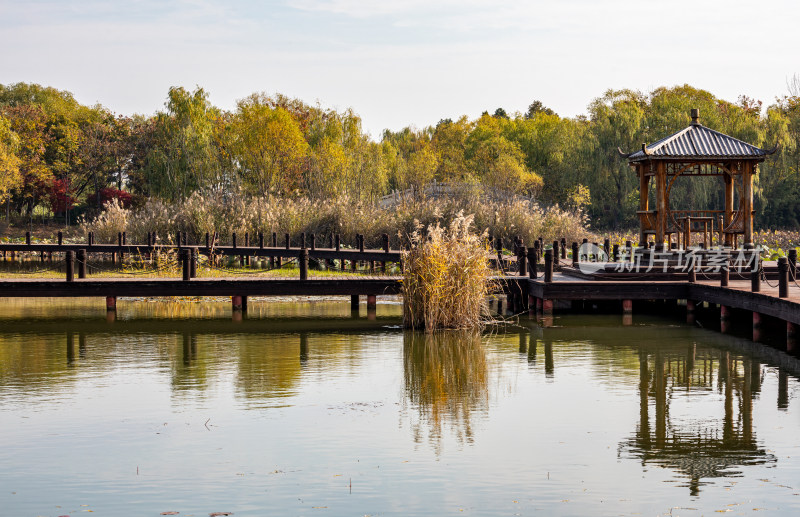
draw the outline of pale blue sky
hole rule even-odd
[[[236,100],[258,91],[277,92],[335,109],[351,108],[362,116],[364,128],[378,139],[382,129],[435,124],[440,118],[475,117],[485,110],[523,111],[536,98],[565,117],[583,114],[591,100],[610,88],[648,89],[687,83],[734,102],[741,93],[768,103],[787,92],[786,80],[800,71],[800,3],[795,0],[670,0],[580,0],[519,2],[479,0],[405,0],[400,2],[347,0],[177,0],[130,0],[118,2],[91,0],[0,0],[0,83],[34,82],[69,90],[83,103],[99,102],[119,114],[152,113],[162,108],[169,86],[204,87],[215,105],[232,110]]]

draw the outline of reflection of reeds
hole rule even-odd
[[[470,232],[473,217],[460,215],[445,229],[439,225],[429,226],[425,237],[416,232],[412,235],[412,248],[403,254],[404,273],[403,280],[404,322],[406,327],[430,331],[443,328],[458,329],[482,328],[488,313],[486,299],[493,288],[491,280],[493,272],[488,263],[488,251],[482,238]]]
[[[485,410],[488,403],[488,372],[486,355],[479,332],[467,331],[444,331],[433,333],[407,332],[404,338],[404,368],[405,388],[409,401],[419,409],[421,420],[429,422],[431,439],[440,438],[443,422],[452,425],[458,437],[471,441],[472,435],[471,414],[476,410]]]

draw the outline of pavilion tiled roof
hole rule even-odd
[[[653,158],[662,159],[734,159],[738,158],[751,159],[764,158],[775,150],[765,150],[706,127],[697,122],[693,122],[690,126],[672,135],[645,146],[646,151],[640,150],[626,156],[630,162],[635,162]]]

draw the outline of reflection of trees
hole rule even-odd
[[[486,354],[479,333],[463,331],[446,331],[430,334],[407,332],[404,336],[404,368],[405,390],[410,402],[418,408],[420,420],[415,429],[416,441],[421,440],[423,422],[429,424],[429,439],[437,445],[441,438],[443,425],[451,425],[459,440],[473,441],[471,415],[477,410],[485,411],[488,407],[488,393],[487,382],[488,372]]]
[[[649,354],[643,350],[639,351],[640,369],[640,420],[635,436],[623,443],[620,447],[645,463],[652,463],[678,471],[682,477],[688,478],[688,486],[692,495],[698,495],[704,478],[726,477],[742,473],[737,468],[747,465],[770,463],[778,460],[758,445],[753,430],[752,400],[761,389],[760,363],[750,358],[732,358],[730,352],[724,351],[717,356],[710,354],[704,355],[698,366],[695,347],[691,345],[685,354],[678,355],[660,351]],[[693,423],[670,418],[670,405],[678,391],[710,391],[716,389],[724,396],[724,417],[720,423],[709,418]],[[651,421],[651,406],[654,411],[654,421]]]
[[[302,370],[302,363],[306,361],[308,355],[306,335],[289,334],[283,335],[257,335],[237,335],[238,346],[237,375],[236,381],[237,391],[249,399],[266,399],[290,397],[296,393]]]

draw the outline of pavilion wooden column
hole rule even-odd
[[[667,223],[667,202],[666,179],[666,169],[664,161],[657,161],[656,166],[656,189],[657,209],[656,232],[655,236],[657,249],[662,249],[665,238]]]
[[[724,202],[723,229],[729,226],[732,221],[733,215],[734,191],[734,183],[732,175],[726,172],[723,175],[725,191],[724,194]],[[724,246],[732,246],[733,242],[733,234],[724,234]],[[730,166],[728,169],[733,170]]]
[[[744,163],[743,176],[743,206],[739,209],[744,211],[744,245],[753,244],[753,192],[752,183],[755,163],[748,161]]]
[[[649,210],[649,177],[646,173],[646,168],[644,163],[639,163],[637,166],[637,172],[639,176],[640,186],[640,202],[639,209],[641,212],[645,212]],[[645,226],[642,220],[640,218],[640,237],[639,242],[646,242],[647,238],[645,231]]]

